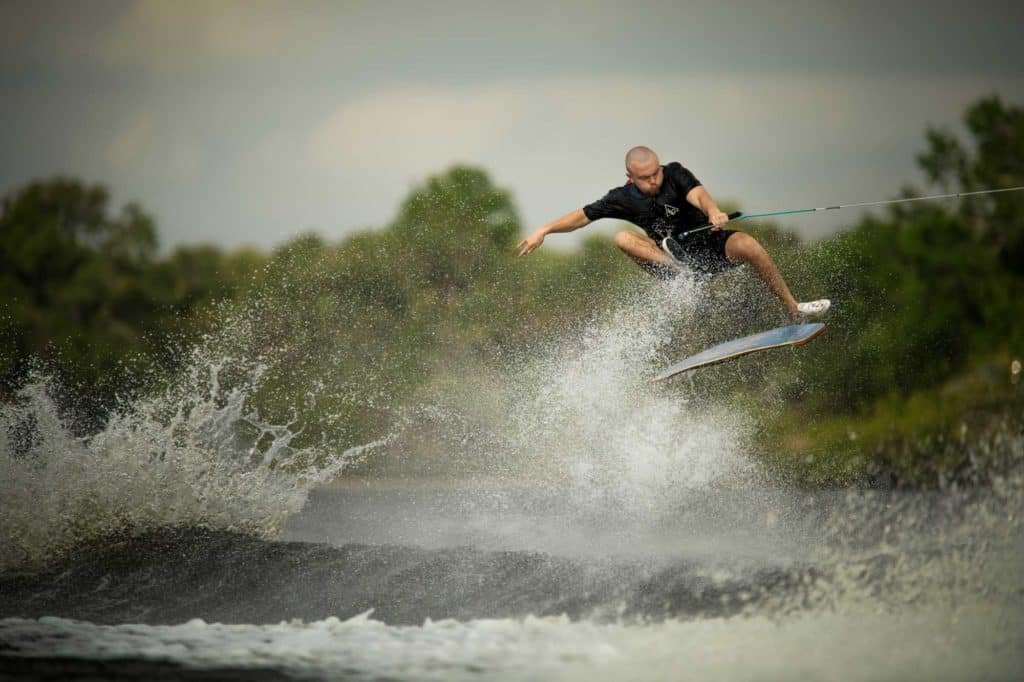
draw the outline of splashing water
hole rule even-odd
[[[254,406],[269,370],[286,350],[259,346],[274,314],[258,296],[245,310],[224,315],[218,330],[191,349],[179,373],[161,390],[114,412],[103,430],[86,438],[74,437],[51,398],[52,387],[44,376],[31,378],[11,404],[0,407],[0,495],[5,500],[0,525],[1,568],[44,559],[84,541],[119,532],[180,525],[240,530],[268,538],[276,535],[287,518],[302,508],[312,487],[336,477],[347,465],[395,441],[409,458],[438,439],[447,459],[477,459],[488,476],[509,476],[556,488],[570,506],[582,509],[620,508],[624,514],[648,516],[671,506],[687,490],[734,478],[750,468],[742,453],[743,430],[741,417],[706,407],[690,410],[685,399],[653,391],[648,382],[651,364],[678,325],[694,322],[698,288],[684,277],[673,283],[638,286],[604,316],[552,341],[533,345],[530,357],[502,371],[500,383],[486,388],[491,414],[481,414],[480,393],[469,390],[426,393],[395,417],[392,434],[364,445],[345,448],[324,441],[298,448],[293,444],[302,431],[295,423],[271,423]],[[424,420],[440,427],[428,438],[417,428]],[[308,388],[313,402],[323,385]]]
[[[494,372],[472,367],[418,397],[416,412],[407,412],[408,431],[396,441],[408,458],[432,448],[452,462],[455,472],[469,470],[484,477],[503,479],[546,491],[574,513],[612,509],[625,516],[650,520],[675,507],[691,490],[746,480],[753,468],[743,449],[749,421],[740,412],[693,400],[675,386],[668,389],[651,386],[651,372],[665,361],[660,355],[670,343],[675,349],[691,335],[690,327],[697,324],[698,302],[704,293],[694,281],[682,277],[669,283],[639,283],[607,311],[596,311],[594,317],[557,336],[519,349]]]
[[[515,401],[510,419],[519,449],[560,467],[577,505],[613,503],[620,508],[648,515],[671,506],[686,491],[734,478],[748,470],[749,462],[742,454],[743,429],[741,416],[706,406],[693,410],[687,398],[655,390],[650,383],[651,369],[665,344],[676,339],[675,327],[693,325],[699,291],[692,281],[681,277],[674,282],[634,292],[631,299],[614,311],[607,323],[591,325],[545,358],[525,380],[535,382],[536,389],[513,383],[512,392],[530,399]]]
[[[222,353],[224,339],[239,335],[252,339],[251,320],[241,317],[224,324],[220,335],[208,337],[191,351],[182,371],[158,394],[145,397],[112,414],[105,428],[88,438],[74,437],[51,398],[52,387],[46,377],[32,376],[11,404],[0,406],[0,497],[3,501],[0,530],[0,569],[41,561],[81,543],[112,534],[181,525],[241,531],[273,538],[290,515],[301,509],[311,488],[337,475],[346,466],[385,441],[350,448],[326,458],[326,443],[296,448],[292,440],[302,431],[291,424],[267,423],[250,403],[265,377],[267,361]]]

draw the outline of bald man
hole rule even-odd
[[[705,276],[713,276],[744,263],[749,263],[794,317],[806,319],[820,317],[830,308],[830,301],[825,299],[804,303],[797,302],[765,249],[751,236],[740,231],[721,229],[728,219],[705,188],[690,171],[677,162],[662,165],[656,153],[647,147],[639,146],[631,149],[625,156],[627,183],[611,190],[602,198],[538,228],[519,243],[519,256],[524,256],[539,248],[548,234],[574,231],[602,218],[614,218],[629,221],[643,230],[645,235],[629,229],[615,234],[615,243],[623,252],[647,271],[657,276],[672,276],[683,266]],[[710,223],[712,228],[680,239],[682,232]]]

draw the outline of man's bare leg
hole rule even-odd
[[[798,314],[798,304],[768,253],[755,239],[746,233],[736,232],[726,242],[726,258],[735,263],[748,263],[753,267],[760,277],[783,303],[792,316]],[[614,238],[615,243],[622,251],[639,265],[655,275],[659,274],[659,270],[673,268],[672,262],[662,249],[650,238],[633,231],[620,231]]]
[[[646,236],[632,231],[625,230],[617,233],[614,238],[615,244],[628,256],[638,264],[642,266],[654,264],[671,268],[671,263],[667,255],[653,240]]]
[[[737,232],[729,237],[725,247],[726,257],[733,262],[742,262],[750,264],[756,271],[759,276],[783,303],[791,314],[795,315],[798,311],[798,304],[768,253],[759,243],[756,239],[745,233]]]
[[[668,279],[674,276],[677,271],[676,267],[658,245],[648,237],[632,231],[620,231],[614,238],[615,244],[628,256],[649,274],[659,279]]]

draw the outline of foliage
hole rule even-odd
[[[241,253],[228,257],[212,247],[177,249],[168,259],[158,260],[155,222],[141,207],[128,203],[116,216],[110,213],[108,191],[73,179],[57,178],[33,183],[4,197],[0,214],[0,287],[4,292],[1,331],[4,350],[0,351],[0,395],[22,381],[33,362],[45,366],[76,394],[84,429],[97,424],[113,403],[118,392],[127,389],[161,358],[168,360],[169,332],[194,334],[197,322],[185,320],[205,303],[232,293],[238,268],[258,255]]]
[[[976,478],[1003,472],[1010,463],[1004,460],[1010,451],[1005,443],[1024,434],[1024,391],[1008,370],[1011,363],[1004,357],[997,357],[935,387],[915,391],[908,396],[890,394],[857,415],[823,413],[808,422],[806,409],[783,408],[762,438],[773,445],[765,450],[768,468],[806,485],[835,485],[859,481],[887,485],[925,485],[952,481],[973,482]]]
[[[981,368],[1006,365],[1024,349],[1024,250],[1024,193],[1010,192],[966,199],[958,204],[906,204],[894,206],[885,218],[869,217],[833,239],[809,246],[797,277],[824,283],[833,292],[836,305],[826,340],[816,351],[818,362],[798,380],[814,385],[811,401],[800,409],[805,415],[796,419],[784,415],[771,431],[777,437],[788,428],[789,452],[798,462],[806,455],[814,463],[803,469],[804,476],[842,478],[854,461],[882,466],[908,480],[927,457],[916,444],[938,438],[949,444],[963,426],[986,422],[975,413],[980,405],[989,418],[1019,410],[1019,399],[990,400],[944,388]],[[993,97],[979,101],[968,110],[965,121],[975,141],[971,150],[947,132],[928,131],[928,151],[917,158],[927,177],[945,190],[962,192],[1024,186],[1024,112]],[[1010,389],[1005,372],[985,372],[996,375],[986,390],[999,395]],[[808,410],[818,417],[810,429],[803,427]],[[963,450],[947,449],[940,459],[963,456]],[[835,466],[822,466],[821,453],[827,453]],[[846,440],[846,433],[860,433],[856,444]],[[956,463],[944,460],[940,466],[948,469]],[[893,453],[917,453],[901,459]]]

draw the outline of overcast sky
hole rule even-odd
[[[34,179],[64,173],[109,186],[117,204],[136,200],[157,217],[163,245],[211,241],[226,246],[273,246],[300,232],[315,230],[330,239],[391,221],[403,196],[425,178],[458,162],[479,165],[513,193],[527,229],[591,201],[623,181],[622,156],[630,145],[645,144],[691,168],[717,199],[734,201],[749,212],[892,198],[906,183],[923,183],[913,157],[923,150],[927,125],[959,130],[964,107],[980,96],[998,92],[1009,104],[1024,105],[1024,2],[947,1],[575,2],[276,2],[211,0],[0,2],[0,192]],[[788,225],[813,238],[857,217],[839,212],[791,219]]]

